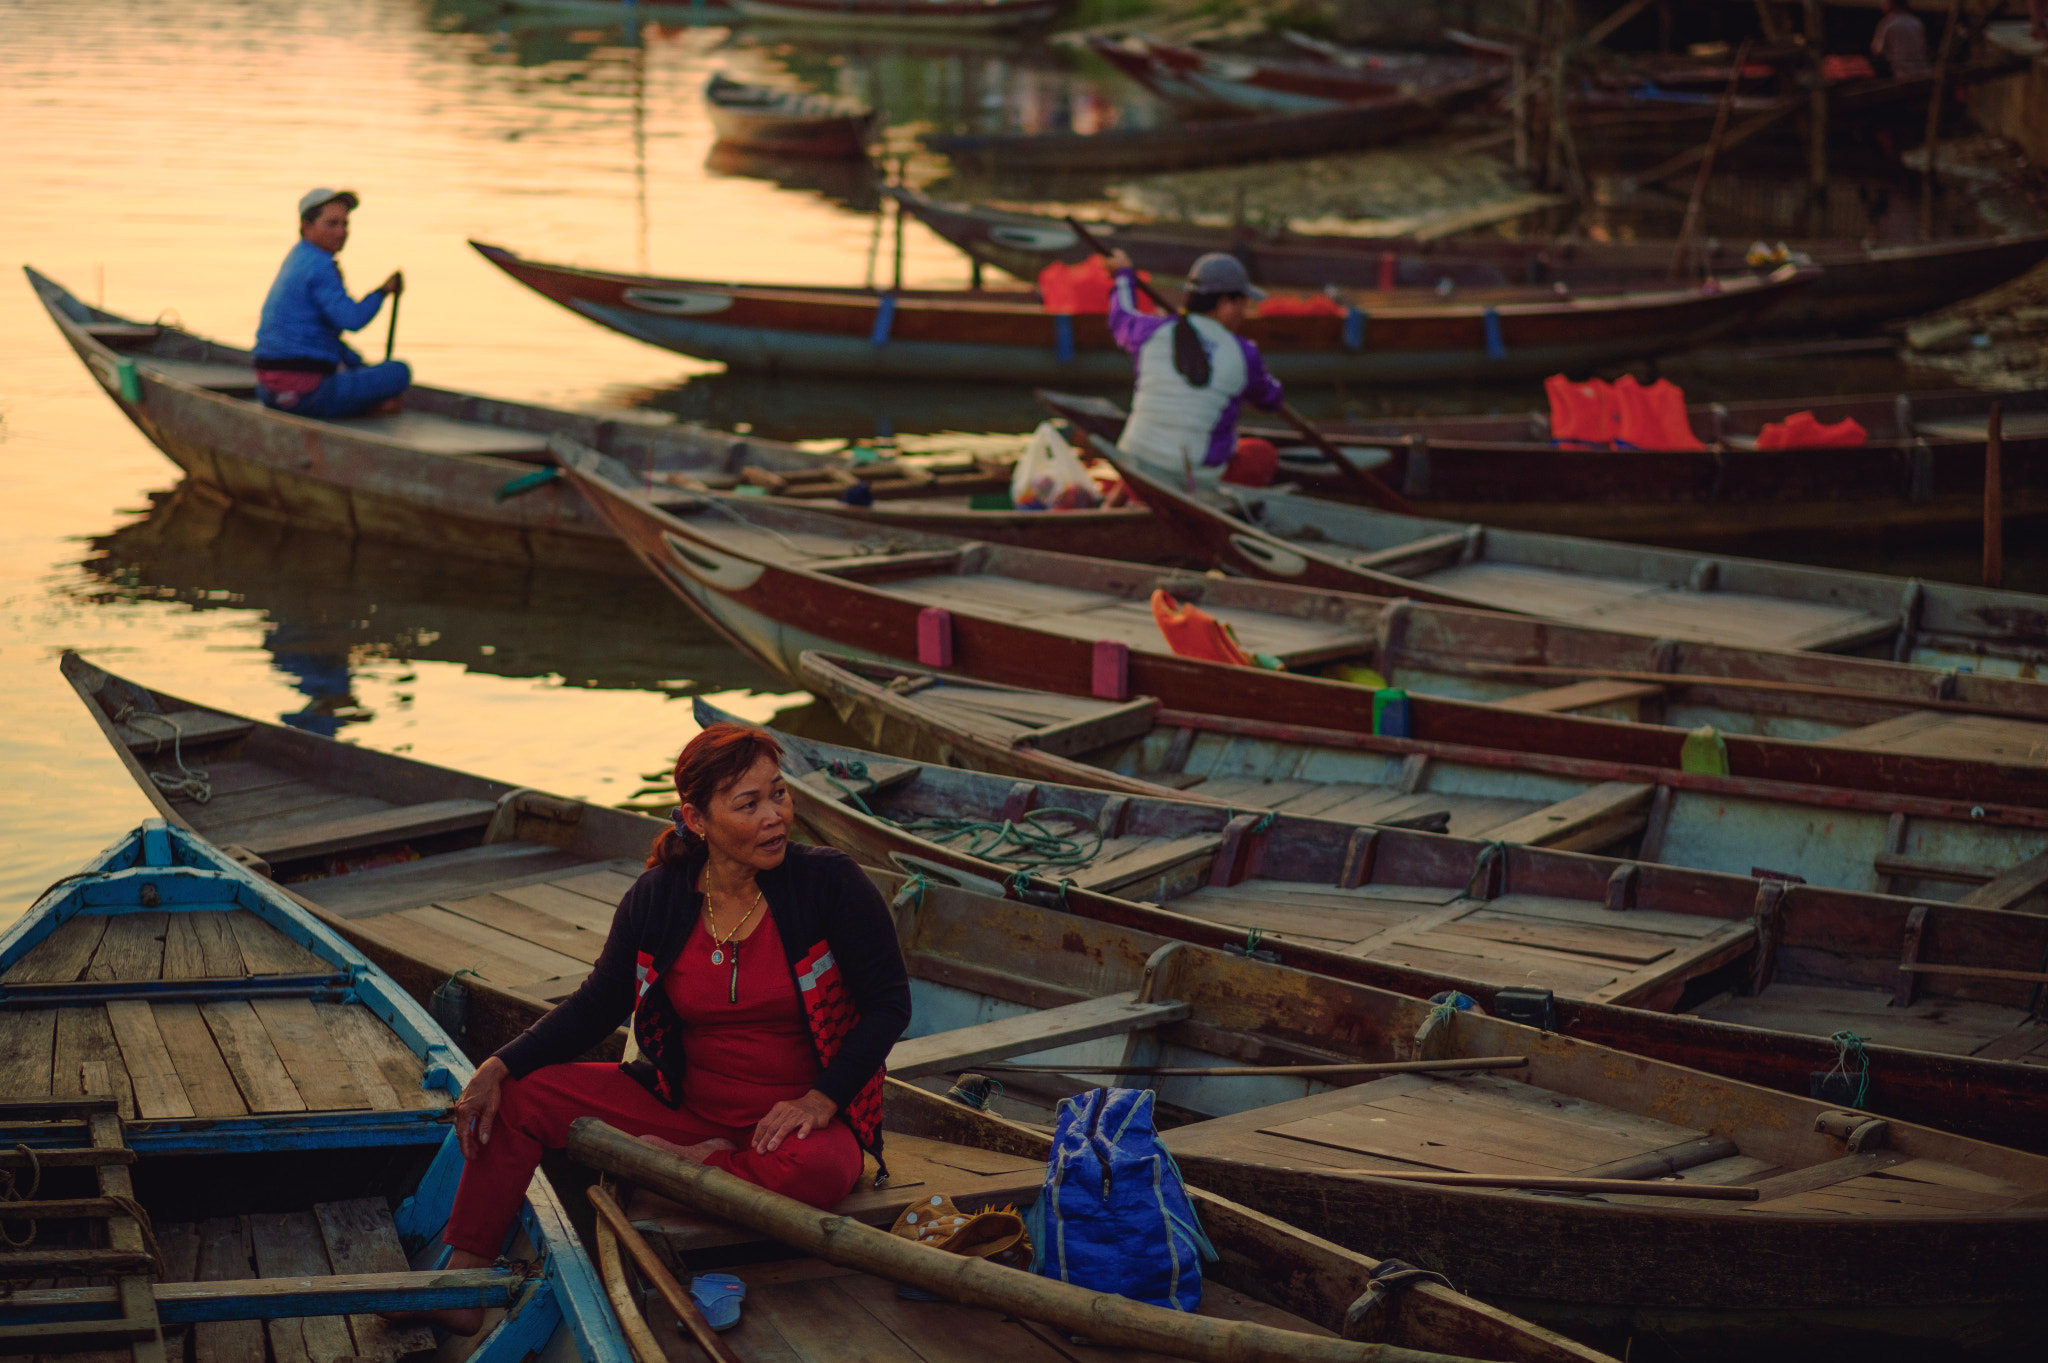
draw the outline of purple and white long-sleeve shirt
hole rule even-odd
[[[1127,454],[1177,473],[1184,468],[1222,468],[1234,454],[1239,411],[1245,399],[1265,408],[1277,407],[1283,399],[1283,387],[1267,371],[1257,346],[1208,315],[1191,318],[1211,361],[1210,382],[1203,388],[1192,387],[1174,365],[1173,328],[1177,318],[1140,312],[1136,306],[1134,275],[1127,270],[1117,272],[1109,300],[1108,325],[1113,339],[1134,358],[1136,373],[1131,415],[1119,444]]]

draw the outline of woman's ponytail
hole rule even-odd
[[[1210,358],[1188,312],[1184,312],[1174,324],[1173,347],[1175,368],[1189,385],[1195,388],[1207,388],[1212,375]]]

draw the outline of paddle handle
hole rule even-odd
[[[1384,509],[1404,514],[1415,514],[1415,507],[1374,475],[1357,467],[1336,446],[1288,404],[1284,402],[1277,409],[1279,415],[1322,452],[1361,496]],[[1068,216],[1065,221],[1083,243],[1099,255],[1106,257],[1112,253],[1089,229],[1074,217]],[[1133,270],[1133,278],[1138,288],[1164,312],[1178,312],[1149,281]]]
[[[688,1293],[655,1254],[608,1192],[601,1185],[593,1185],[588,1192],[588,1198],[602,1225],[608,1229],[633,1260],[636,1267],[676,1315],[695,1343],[716,1363],[737,1363],[735,1357],[705,1319]]]
[[[395,293],[390,297],[391,309],[384,360],[388,363],[392,360],[395,346],[395,337],[402,294]]]

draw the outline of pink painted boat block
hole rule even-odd
[[[1100,640],[1094,644],[1092,658],[1091,693],[1098,698],[1121,701],[1127,699],[1129,692],[1128,669],[1128,646],[1121,641]]]
[[[920,611],[918,618],[918,660],[921,665],[949,669],[953,664],[953,646],[952,619],[949,611],[936,607],[927,607]]]

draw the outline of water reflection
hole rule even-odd
[[[196,611],[260,611],[272,664],[308,702],[301,711],[280,716],[283,722],[330,737],[373,716],[354,695],[353,676],[368,663],[446,662],[470,671],[510,678],[558,677],[574,688],[651,690],[679,696],[747,688],[779,693],[784,684],[727,647],[717,635],[650,578],[529,571],[296,529],[233,507],[202,486],[187,484],[161,498],[146,517],[90,540],[84,575],[68,589],[82,603],[101,606],[172,600]]]

